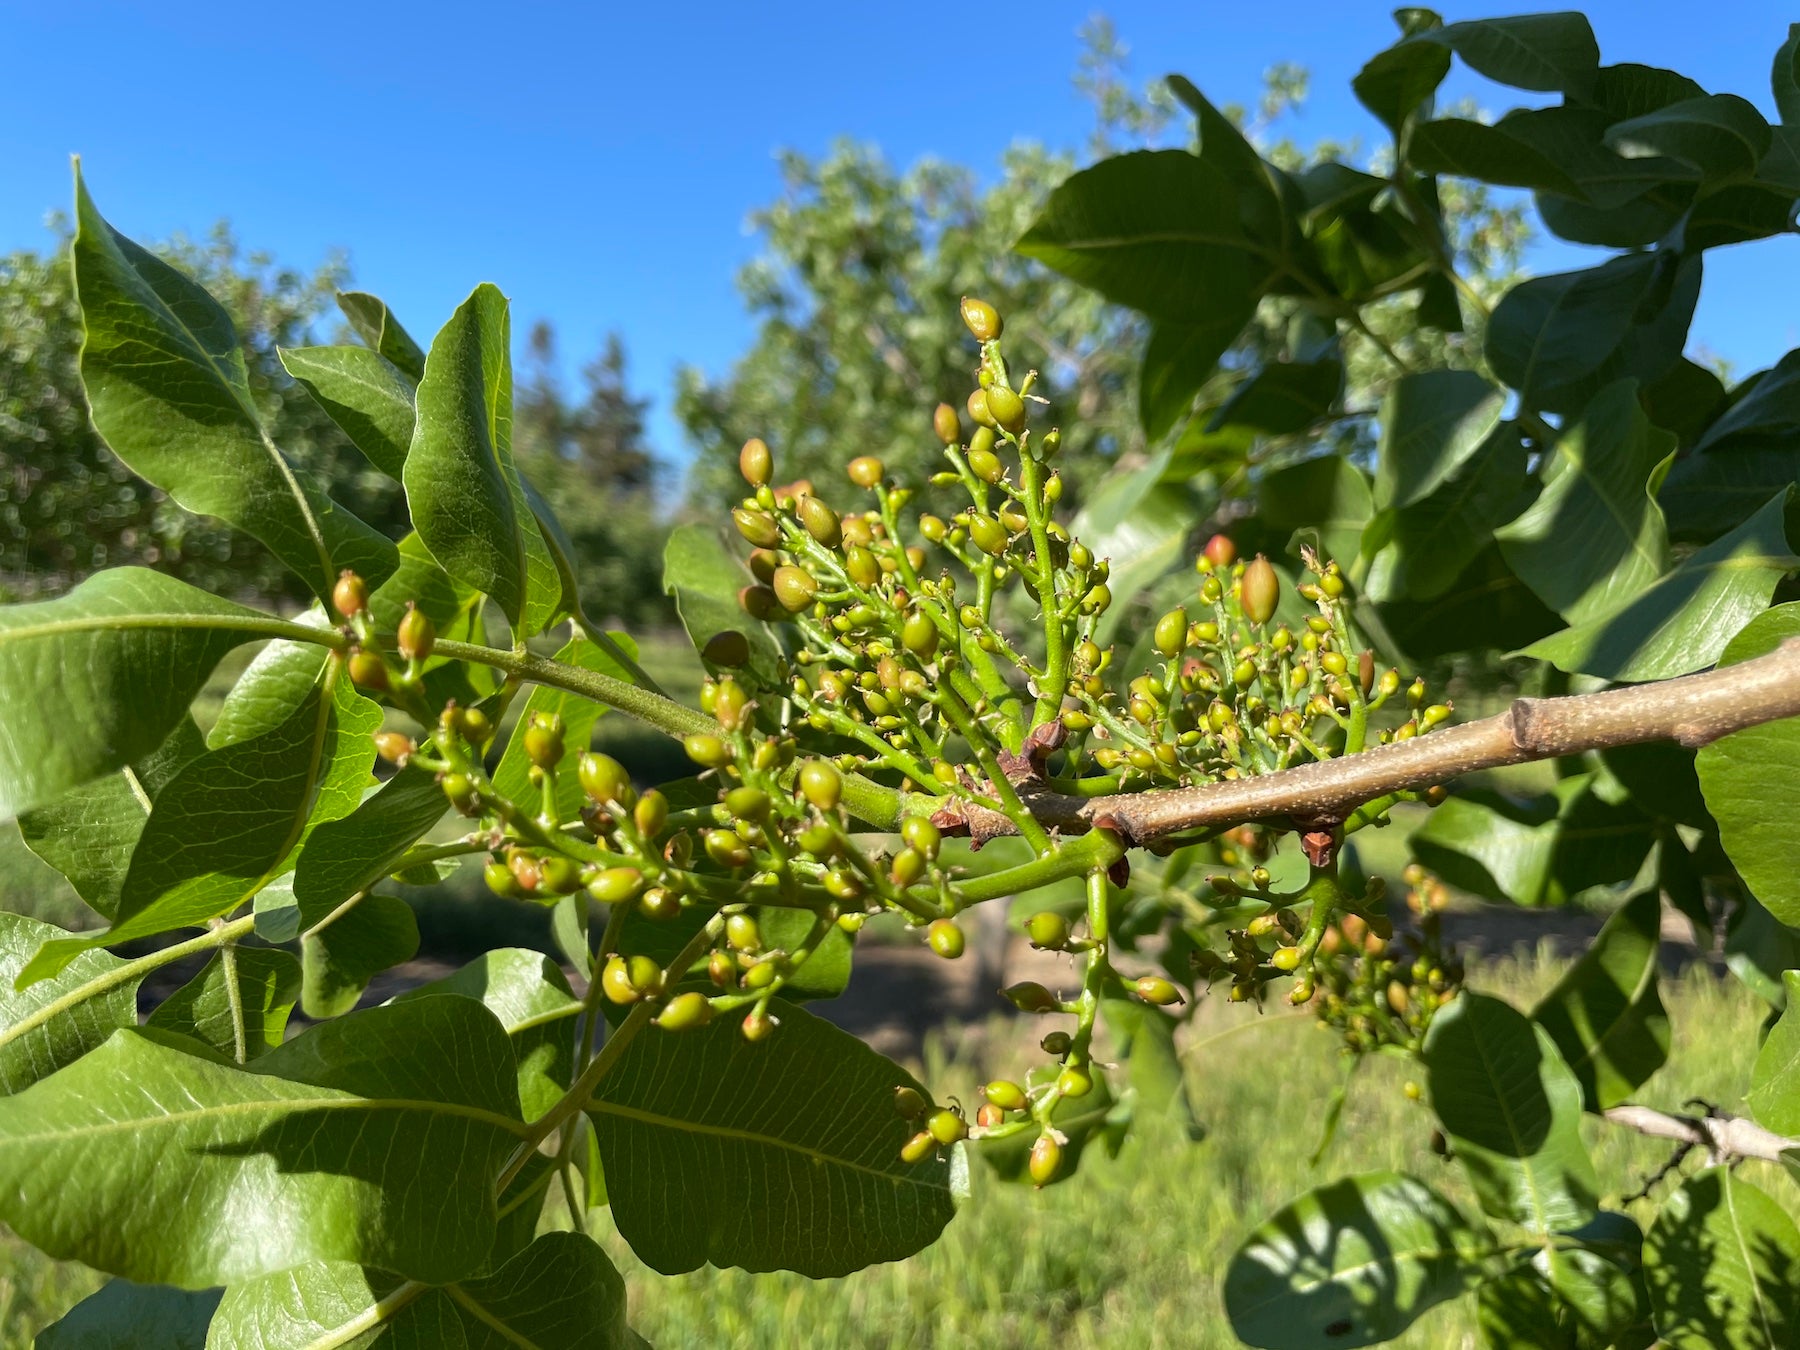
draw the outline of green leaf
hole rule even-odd
[[[1800,719],[1788,718],[1735,732],[1700,749],[1695,764],[1708,810],[1718,823],[1723,848],[1747,886],[1779,921],[1800,928],[1800,879],[1782,839],[1792,812],[1800,806],[1800,787],[1792,770],[1800,747]],[[1781,642],[1800,637],[1800,602],[1779,605],[1758,615],[1730,640],[1720,657],[1721,667],[1772,652]]]
[[[1757,1122],[1776,1133],[1790,1136],[1800,1132],[1800,971],[1788,970],[1782,976],[1788,1006],[1766,1037],[1756,1060],[1746,1103]]]
[[[589,698],[546,686],[534,687],[520,714],[502,757],[490,776],[493,787],[502,798],[537,806],[542,792],[530,783],[530,761],[524,745],[524,732],[538,713],[562,717],[566,729],[563,742],[567,752],[557,777],[556,796],[559,820],[575,820],[585,799],[575,767],[575,757],[589,748],[594,724],[607,709]],[[578,635],[555,654],[555,661],[630,682],[630,673],[596,644]],[[622,632],[611,635],[634,660],[637,654],[636,643]]]
[[[1430,1308],[1465,1293],[1483,1274],[1476,1256],[1482,1240],[1457,1209],[1424,1182],[1394,1172],[1376,1172],[1334,1181],[1298,1197],[1259,1225],[1234,1255],[1225,1276],[1224,1302],[1234,1333],[1247,1344],[1269,1350],[1320,1350],[1324,1347],[1362,1347],[1394,1339]]]
[[[283,1043],[288,1018],[301,992],[301,964],[288,952],[270,948],[235,947],[227,959],[224,952],[216,953],[196,976],[162,1002],[149,1016],[145,1024],[190,1037],[227,1056],[243,1059],[254,1058]]]
[[[1663,376],[1641,391],[1641,401],[1652,422],[1676,433],[1684,450],[1692,448],[1728,405],[1728,399],[1722,382],[1716,373],[1684,357]],[[1756,500],[1765,501],[1769,493],[1762,493]],[[1665,476],[1663,492],[1668,490]]]
[[[1491,901],[1532,907],[1561,904],[1587,885],[1630,878],[1647,852],[1653,835],[1653,823],[1629,803],[1606,803],[1591,791],[1589,775],[1560,780],[1555,792],[1520,800],[1483,788],[1466,789],[1446,801],[1408,839],[1414,857],[1453,885]]]
[[[1404,508],[1389,511],[1369,527],[1362,544],[1365,552],[1373,545],[1379,549],[1364,584],[1368,595],[1381,602],[1405,598],[1428,600],[1448,590],[1492,541],[1495,528],[1512,519],[1531,501],[1537,486],[1528,472],[1528,454],[1515,424],[1501,424],[1434,492]]]
[[[642,1350],[644,1343],[628,1328],[625,1284],[597,1244],[579,1233],[546,1233],[492,1275],[433,1288],[403,1284],[394,1277],[342,1262],[317,1262],[230,1288],[220,1304],[214,1324],[215,1346],[253,1346],[257,1350],[301,1350],[305,1347],[364,1344],[357,1331],[379,1328],[381,1350],[435,1350],[452,1345],[460,1350]]]
[[[1788,37],[1778,50],[1773,62],[1771,81],[1774,99],[1783,123],[1790,124],[1800,123],[1800,24],[1790,23]]]
[[[1331,412],[1344,386],[1342,361],[1330,358],[1313,361],[1278,362],[1265,365],[1239,384],[1211,418],[1206,431],[1213,434],[1228,426],[1243,427],[1265,435],[1285,435],[1303,432]]]
[[[520,639],[543,630],[561,606],[563,585],[524,496],[511,448],[512,396],[509,306],[497,287],[484,283],[472,293],[435,338],[416,396],[417,424],[402,476],[414,525],[430,552],[451,576],[494,598]]]
[[[400,479],[415,427],[414,391],[417,384],[378,352],[361,346],[284,348],[278,351],[284,369],[299,382],[370,463],[391,478]]]
[[[1659,892],[1651,890],[1640,893],[1610,917],[1590,947],[1533,1010],[1532,1017],[1549,1035],[1580,1082],[1586,1109],[1597,1112],[1625,1101],[1667,1061],[1671,1032],[1657,984],[1661,911]]]
[[[1128,1068],[1130,1086],[1142,1108],[1155,1113],[1173,1112],[1191,1138],[1198,1139],[1203,1132],[1188,1093],[1182,1062],[1173,1040],[1177,1021],[1170,1014],[1131,999],[1105,999],[1102,1018],[1119,1041],[1119,1053]]]
[[[1610,126],[1605,135],[1606,144],[1624,158],[1664,157],[1689,166],[1710,180],[1750,175],[1771,145],[1770,126],[1749,102],[1735,95],[1723,94],[1686,100]]]
[[[1187,151],[1155,150],[1115,155],[1071,176],[1052,193],[1043,211],[1015,248],[1115,302],[1161,320],[1206,325],[1217,323],[1219,315],[1245,312],[1271,280],[1275,267],[1262,256],[1262,243],[1245,235],[1237,213],[1237,193],[1223,171]]]
[[[1603,1210],[1593,1222],[1574,1232],[1560,1235],[1556,1246],[1540,1248],[1500,1277],[1481,1286],[1477,1312],[1486,1345],[1518,1350],[1548,1350],[1552,1347],[1589,1350],[1602,1345],[1648,1347],[1654,1339],[1641,1272],[1642,1236],[1634,1222],[1625,1215]]]
[[[37,856],[61,873],[89,906],[110,920],[115,914],[132,853],[142,833],[153,801],[181,767],[206,751],[205,740],[190,717],[182,719],[162,745],[116,775],[92,781],[19,818],[21,838]]]
[[[189,706],[224,653],[279,627],[276,621],[145,568],[119,568],[99,573],[59,599],[0,608],[0,686],[8,692],[0,710],[0,818],[49,803],[74,788],[142,760],[157,750],[187,715]]]
[[[910,1075],[836,1027],[778,1000],[772,1006],[782,1025],[765,1043],[749,1044],[731,1018],[682,1034],[649,1030],[632,1042],[601,1086],[590,1110],[605,1167],[612,1212],[619,1231],[646,1264],[671,1275],[709,1263],[755,1270],[788,1269],[817,1278],[847,1274],[875,1262],[901,1259],[929,1246],[952,1216],[951,1167],[942,1157],[907,1165],[898,1156],[910,1128],[892,1109],[894,1089],[917,1085]]]
[[[280,640],[263,646],[226,695],[206,740],[207,747],[216,749],[272,732],[288,720],[313,691],[331,654],[329,649],[313,643]],[[323,630],[331,626],[316,605],[298,617],[306,627]]]
[[[1576,625],[1621,607],[1662,576],[1668,564],[1667,530],[1653,493],[1675,449],[1675,436],[1651,426],[1638,401],[1635,381],[1620,380],[1600,391],[1558,435],[1554,453],[1541,470],[1544,486],[1531,507],[1495,532],[1509,566],[1552,608]]]
[[[95,1051],[16,1096],[0,1099],[0,1219],[43,1252],[142,1282],[198,1287],[232,1283],[314,1260],[352,1260],[429,1282],[456,1280],[481,1267],[494,1238],[495,1214],[489,1182],[522,1135],[511,1050],[493,1014],[465,999],[446,997],[369,1010],[313,1027],[242,1069],[189,1042],[157,1031],[122,1030]]]
[[[1420,15],[1417,25],[1403,23],[1406,34],[1399,42],[1372,57],[1352,80],[1352,90],[1359,101],[1387,125],[1398,137],[1408,119],[1430,101],[1450,69],[1451,55],[1443,46],[1427,41],[1411,41],[1414,34],[1429,28],[1441,28],[1441,19],[1429,10],[1400,11]]]
[[[424,373],[425,353],[382,300],[368,292],[340,291],[336,293],[337,304],[355,332],[366,344],[384,357],[416,386]]]
[[[342,903],[395,871],[409,849],[443,817],[449,805],[433,774],[410,764],[343,818],[320,825],[310,836],[297,861],[293,882],[300,926],[316,925]],[[270,940],[286,940],[270,932]]]
[[[1800,933],[1777,920],[1753,895],[1746,895],[1731,917],[1728,927],[1725,948],[1725,964],[1745,987],[1777,1011],[1786,1010],[1785,971],[1800,967]]]
[[[703,649],[711,637],[733,630],[744,635],[750,647],[749,673],[765,687],[779,682],[780,643],[766,623],[752,618],[737,601],[738,592],[755,580],[715,526],[690,523],[673,529],[664,550],[664,591],[673,597],[680,618],[696,650]]]
[[[1592,1220],[1599,1187],[1594,1168],[1580,1137],[1581,1085],[1546,1032],[1502,1000],[1466,991],[1433,1019],[1422,1049],[1431,1104],[1486,1213],[1521,1224],[1542,1239]]]
[[[1473,70],[1497,82],[1526,90],[1584,95],[1594,87],[1599,59],[1598,45],[1587,17],[1573,11],[1464,21],[1426,32],[1417,39],[1449,46]]]
[[[1229,349],[1256,310],[1253,298],[1238,308],[1217,313],[1207,322],[1160,321],[1152,325],[1139,374],[1139,418],[1147,439],[1157,441],[1185,419],[1196,396],[1217,369],[1219,358]]]
[[[136,994],[142,975],[132,973],[124,962],[104,951],[83,952],[56,977],[16,991],[14,980],[45,942],[63,936],[61,929],[20,914],[0,910],[0,1095],[18,1092],[87,1054],[120,1028],[137,1025]]]
[[[1718,659],[1731,636],[1766,606],[1778,581],[1795,567],[1784,529],[1785,489],[1736,530],[1687,557],[1647,589],[1618,608],[1536,642],[1521,654],[1548,661],[1567,672],[1590,674],[1617,681],[1643,681],[1668,678],[1704,668]]]
[[[1690,452],[1677,460],[1659,492],[1674,531],[1691,537],[1710,538],[1729,530],[1781,488],[1800,478],[1800,365],[1800,352],[1790,352],[1776,365],[1745,380],[1732,391],[1732,404],[1702,431]]]
[[[1185,543],[1195,521],[1194,499],[1187,486],[1166,481],[1166,468],[1174,452],[1166,445],[1137,470],[1109,477],[1086,501],[1076,517],[1072,529],[1098,556],[1112,559],[1109,581],[1116,600],[1095,629],[1096,642],[1112,642],[1134,608],[1129,602],[1171,571],[1186,562]]]
[[[1430,495],[1456,474],[1497,428],[1505,394],[1473,371],[1443,369],[1404,376],[1392,385],[1382,407],[1374,499],[1382,506],[1407,507]]]
[[[570,1084],[575,1038],[575,1017],[581,1008],[562,970],[542,953],[518,948],[501,948],[487,952],[450,975],[401,993],[394,1002],[439,994],[452,994],[480,1000],[500,1021],[512,1040],[524,1117],[528,1121],[538,1119],[562,1096]]]
[[[1605,385],[1626,376],[1649,384],[1679,360],[1699,293],[1702,269],[1700,255],[1630,254],[1587,270],[1534,278],[1513,287],[1496,307],[1488,328],[1486,353],[1494,374],[1517,392],[1527,409],[1574,414]]]
[[[1312,542],[1326,557],[1349,560],[1359,553],[1362,532],[1373,513],[1373,499],[1366,475],[1342,455],[1324,455],[1266,474],[1260,486],[1261,517],[1271,528],[1298,536],[1304,531],[1310,538],[1295,537],[1290,544],[1290,552],[1302,542]]]
[[[1783,1350],[1800,1340],[1800,1231],[1785,1210],[1761,1190],[1720,1166],[1692,1175],[1664,1204],[1645,1240],[1645,1274],[1660,1342],[1671,1350]]]
[[[1501,650],[1522,646],[1555,629],[1561,622],[1509,568],[1496,545],[1481,546],[1475,557],[1452,581],[1429,599],[1383,602],[1378,609],[1379,619],[1401,652],[1417,663],[1453,652]]]
[[[412,909],[402,898],[386,895],[367,895],[307,929],[302,938],[302,1010],[311,1018],[338,1017],[356,1006],[374,975],[413,958],[419,947],[419,929]]]
[[[34,1342],[38,1350],[205,1350],[208,1328],[222,1296],[219,1289],[187,1291],[159,1285],[142,1285],[115,1279],[79,1303],[54,1324],[41,1331]]]
[[[341,569],[355,569],[374,585],[394,569],[394,544],[302,477],[271,440],[260,419],[236,333],[226,312],[200,285],[110,228],[90,199],[77,166],[75,177],[77,230],[73,243],[75,288],[83,319],[81,372],[95,428],[123,462],[190,511],[218,517],[259,539],[321,597],[328,595]]]
[[[82,950],[204,923],[236,909],[289,869],[309,825],[350,812],[368,778],[374,755],[371,735],[379,724],[379,709],[357,693],[335,657],[328,667],[326,688],[313,687],[282,724],[263,734],[210,751],[183,767],[156,800],[132,857],[113,926],[103,934],[48,942],[19,978],[26,982],[53,974]]]

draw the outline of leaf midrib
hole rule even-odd
[[[0,1135],[0,1145],[52,1145],[105,1136],[124,1131],[144,1131],[213,1118],[258,1113],[280,1115],[319,1111],[362,1110],[373,1112],[386,1111],[455,1116],[494,1126],[521,1138],[530,1137],[529,1126],[488,1109],[453,1103],[406,1099],[364,1097],[348,1094],[341,1096],[282,1098],[258,1098],[243,1102],[225,1103],[149,1117],[131,1117],[49,1133]],[[302,1083],[293,1085],[321,1092],[336,1091]],[[252,1077],[265,1077],[276,1082],[294,1082],[253,1073]]]
[[[727,1126],[720,1126],[646,1110],[596,1098],[588,1104],[588,1112],[604,1114],[673,1130],[771,1147],[800,1155],[817,1164],[830,1164],[887,1182],[902,1183],[933,1191],[944,1189],[940,1185],[909,1174],[886,1171],[773,1136]]]

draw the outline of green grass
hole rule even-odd
[[[832,1281],[710,1270],[670,1279],[645,1270],[614,1236],[605,1242],[629,1283],[634,1324],[654,1343],[666,1347],[787,1347],[956,1346],[1013,1347],[1164,1346],[1195,1350],[1236,1345],[1222,1317],[1218,1286],[1231,1253],[1256,1221],[1308,1186],[1342,1173],[1388,1167],[1411,1169],[1466,1205],[1457,1170],[1429,1152],[1429,1115],[1400,1091],[1409,1069],[1397,1060],[1369,1064],[1359,1075],[1335,1145],[1318,1169],[1309,1167],[1321,1110],[1343,1073],[1333,1040],[1304,1015],[1250,1012],[1215,999],[1203,1006],[1186,1046],[1189,1087],[1208,1136],[1196,1144],[1162,1121],[1148,1121],[1116,1160],[1090,1160],[1078,1177],[1042,1193],[998,1184],[976,1167],[976,1196],[935,1247],[912,1259]],[[1760,1011],[1736,984],[1696,971],[1664,989],[1676,1030],[1673,1059],[1642,1099],[1672,1108],[1691,1095],[1736,1108],[1754,1056]],[[79,1267],[54,1265],[0,1233],[0,1350],[27,1346],[31,1333],[97,1285],[97,1276]],[[998,1019],[980,1027],[947,1030],[927,1048],[927,1078],[937,1092],[971,1099],[975,1081],[1024,1067],[1031,1047],[1027,1022]],[[1634,1188],[1668,1156],[1664,1145],[1591,1121],[1587,1129],[1609,1199]],[[1547,960],[1488,964],[1477,972],[1476,985],[1527,1007],[1557,973]],[[1476,1345],[1468,1300],[1429,1313],[1399,1345],[1437,1350]],[[1786,1186],[1777,1172],[1751,1164],[1757,1180],[1778,1192]],[[1640,1203],[1631,1212],[1648,1224],[1654,1206]]]

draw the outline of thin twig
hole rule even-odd
[[[1746,1118],[1722,1112],[1699,1116],[1677,1115],[1638,1105],[1622,1105],[1606,1109],[1602,1114],[1607,1121],[1651,1137],[1669,1139],[1688,1146],[1707,1149],[1712,1164],[1735,1162],[1744,1158],[1780,1163],[1785,1151],[1800,1149],[1800,1140],[1779,1135]]]

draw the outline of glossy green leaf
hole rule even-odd
[[[1095,629],[1096,642],[1112,642],[1134,607],[1128,602],[1187,561],[1184,547],[1194,519],[1194,500],[1187,486],[1166,481],[1166,467],[1174,453],[1167,445],[1134,472],[1112,475],[1084,504],[1071,529],[1097,556],[1111,559],[1110,587],[1116,599]]]
[[[1605,385],[1626,376],[1647,383],[1659,377],[1680,358],[1700,289],[1702,266],[1698,255],[1679,260],[1669,255],[1629,254],[1587,270],[1533,278],[1514,286],[1496,306],[1487,333],[1486,355],[1495,374],[1518,393],[1527,409],[1574,414]]]
[[[1580,1138],[1581,1086],[1547,1033],[1511,1006],[1492,997],[1466,991],[1433,1019],[1422,1050],[1431,1104],[1486,1213],[1521,1224],[1543,1238],[1593,1219],[1599,1186],[1593,1164]]]
[[[521,638],[542,631],[562,604],[562,583],[522,491],[512,452],[512,379],[508,302],[498,289],[486,283],[476,288],[434,340],[416,396],[417,422],[403,477],[414,526],[433,555],[452,577],[492,597]]]
[[[1628,801],[1609,802],[1594,791],[1591,776],[1580,775],[1560,780],[1553,792],[1519,800],[1482,787],[1463,790],[1438,807],[1408,839],[1415,857],[1449,883],[1495,903],[1537,906],[1561,904],[1589,886],[1627,881],[1635,875],[1655,838],[1655,822]]]
[[[293,866],[294,854],[310,825],[350,812],[368,779],[380,710],[356,691],[334,659],[323,690],[314,686],[281,724],[260,735],[212,750],[183,767],[157,798],[132,857],[113,926],[103,934],[48,942],[20,976],[24,982],[51,975],[82,950],[196,925],[233,911]]]
[[[160,1285],[142,1285],[123,1280],[112,1280],[66,1313],[58,1322],[40,1331],[35,1341],[36,1350],[205,1350],[209,1324],[222,1298],[219,1289],[188,1291]]]
[[[1072,175],[1052,193],[1042,213],[1016,245],[1017,250],[1113,301],[1157,318],[1185,324],[1216,324],[1221,313],[1243,313],[1269,282],[1273,270],[1257,244],[1245,235],[1236,211],[1237,194],[1222,171],[1187,151],[1153,150],[1116,155]]]
[[[1586,16],[1573,12],[1556,12],[1457,22],[1422,34],[1417,40],[1434,42],[1450,47],[1470,68],[1494,81],[1521,89],[1582,95],[1593,89],[1599,60],[1598,45]]]
[[[498,948],[485,953],[450,975],[399,994],[395,1002],[438,994],[454,994],[479,1000],[498,1018],[513,1042],[524,1119],[533,1121],[545,1113],[569,1087],[575,1041],[575,1018],[581,1007],[560,967],[539,952],[516,948]]]
[[[1454,1206],[1421,1180],[1391,1172],[1375,1172],[1338,1180],[1303,1194],[1261,1223],[1234,1255],[1225,1275],[1224,1303],[1233,1330],[1244,1343],[1267,1350],[1323,1350],[1373,1345],[1395,1338],[1432,1307],[1463,1294],[1481,1279],[1480,1237]]]
[[[276,641],[263,646],[225,696],[216,719],[205,737],[208,748],[216,749],[271,732],[287,721],[314,689],[331,654],[329,649],[317,644],[297,641]],[[332,626],[316,605],[298,618],[306,627],[322,630]]]
[[[1800,477],[1800,353],[1789,353],[1771,369],[1755,374],[1733,389],[1731,405],[1707,425],[1689,453],[1678,459],[1660,489],[1673,531],[1706,539],[1732,528],[1781,488]]]
[[[579,1233],[546,1233],[492,1275],[432,1288],[403,1284],[393,1277],[343,1262],[317,1262],[232,1287],[220,1303],[209,1345],[215,1350],[308,1350],[312,1347],[366,1344],[356,1333],[364,1329],[378,1330],[381,1350],[518,1350],[642,1350],[644,1344],[627,1326],[625,1284],[597,1244]]]
[[[433,774],[415,765],[402,769],[342,819],[322,824],[312,832],[297,861],[292,885],[301,926],[315,925],[349,898],[392,873],[415,842],[424,836],[445,814],[449,805]]]
[[[1686,100],[1613,125],[1606,132],[1606,144],[1625,158],[1665,157],[1691,167],[1710,179],[1750,175],[1771,145],[1770,127],[1753,105],[1737,95],[1721,94]]]
[[[1473,371],[1444,369],[1405,376],[1393,383],[1382,406],[1374,499],[1382,506],[1408,507],[1437,490],[1469,460],[1497,428],[1505,394]]]
[[[1247,235],[1272,243],[1281,242],[1290,227],[1285,215],[1283,197],[1277,186],[1282,173],[1264,160],[1240,127],[1186,78],[1177,74],[1167,77],[1168,91],[1195,116],[1194,153],[1201,162],[1218,171],[1234,190],[1240,223]]]
[[[1800,971],[1788,970],[1782,976],[1785,988],[1787,1009],[1769,1032],[1758,1054],[1746,1102],[1756,1122],[1777,1133],[1790,1136],[1800,1133]]]
[[[87,904],[109,920],[115,915],[132,853],[144,828],[153,801],[182,766],[204,753],[207,745],[191,718],[183,718],[161,746],[117,774],[89,782],[49,804],[24,814],[18,821],[22,840],[37,856],[61,873]]]
[[[1432,10],[1416,9],[1398,11],[1395,17],[1401,21],[1404,35],[1402,40],[1372,57],[1351,80],[1355,97],[1398,135],[1409,118],[1430,101],[1450,69],[1451,55],[1443,46],[1427,41],[1408,40],[1418,33],[1441,27],[1442,21]]]
[[[1125,1063],[1128,1080],[1139,1107],[1154,1113],[1172,1113],[1193,1139],[1203,1132],[1187,1090],[1183,1064],[1174,1039],[1177,1020],[1168,1013],[1134,1000],[1110,999],[1104,1002],[1102,1017],[1119,1042],[1119,1054]]]
[[[1290,547],[1309,542],[1329,557],[1348,560],[1357,556],[1362,532],[1373,513],[1373,500],[1367,477],[1345,457],[1326,454],[1265,475],[1259,490],[1262,519],[1275,530],[1295,535]]]
[[[1590,674],[1617,681],[1643,681],[1668,678],[1704,668],[1718,659],[1730,637],[1765,607],[1778,581],[1796,566],[1784,530],[1785,489],[1736,530],[1683,559],[1655,583],[1621,606],[1530,645],[1521,654],[1548,661],[1567,672]]]
[[[301,964],[288,952],[273,948],[234,947],[229,957],[217,952],[199,973],[153,1009],[145,1024],[188,1036],[241,1063],[254,1058],[283,1043],[289,1015],[301,993]]]
[[[744,634],[750,647],[749,672],[764,683],[775,681],[782,647],[768,625],[745,612],[737,600],[740,591],[755,581],[732,547],[728,546],[716,527],[691,523],[672,530],[664,551],[663,590],[673,596],[679,616],[696,650],[702,649],[711,638],[727,630]]]
[[[0,608],[0,686],[8,692],[0,716],[0,816],[12,816],[51,802],[76,787],[149,757],[178,726],[215,665],[232,648],[279,626],[255,611],[220,599],[161,574],[136,567],[103,571],[56,600]]]
[[[1671,1350],[1785,1350],[1800,1341],[1800,1232],[1787,1212],[1764,1192],[1724,1167],[1711,1167],[1688,1178],[1663,1206],[1645,1240],[1645,1274],[1660,1342]]]
[[[338,1017],[355,1007],[374,975],[413,958],[419,947],[419,930],[412,908],[399,897],[377,894],[340,907],[334,915],[308,928],[302,937],[302,1009],[310,1018]]]
[[[1415,662],[1454,652],[1500,650],[1521,646],[1554,630],[1561,622],[1507,566],[1497,546],[1487,542],[1452,581],[1427,599],[1383,602],[1378,609],[1379,618],[1401,653]],[[1433,578],[1434,589],[1443,578]]]
[[[1626,604],[1662,575],[1668,564],[1667,530],[1653,495],[1662,470],[1675,451],[1675,436],[1651,426],[1638,403],[1636,382],[1622,379],[1600,391],[1558,436],[1553,453],[1541,471],[1544,487],[1530,507],[1496,532],[1508,565],[1552,608],[1577,625]]]
[[[524,731],[538,714],[559,716],[565,724],[564,742],[566,754],[556,782],[557,815],[562,820],[574,820],[585,799],[575,767],[576,757],[589,748],[593,726],[607,707],[576,694],[542,685],[533,688],[521,711],[501,759],[490,777],[496,793],[509,800],[537,805],[542,793],[530,783],[530,761],[524,745]],[[555,654],[555,661],[630,682],[630,673],[596,644],[578,635]],[[637,653],[636,643],[624,633],[613,633],[612,637],[634,661]]]
[[[1343,383],[1343,364],[1333,357],[1312,361],[1285,361],[1266,365],[1241,382],[1213,415],[1206,430],[1216,433],[1228,426],[1242,427],[1263,435],[1285,435],[1303,432],[1330,413],[1339,398]]]
[[[284,369],[299,382],[370,463],[393,479],[400,479],[415,427],[414,390],[417,384],[380,353],[364,346],[286,348],[278,352]]]
[[[1391,509],[1364,534],[1363,549],[1379,548],[1365,581],[1366,592],[1377,601],[1432,599],[1450,589],[1493,540],[1494,531],[1529,505],[1537,488],[1528,471],[1529,457],[1515,424],[1503,424],[1465,459],[1454,473],[1423,498],[1403,508]]]
[[[236,333],[225,310],[200,285],[112,229],[96,210],[77,169],[75,179],[77,229],[73,244],[75,287],[83,318],[82,377],[95,427],[120,459],[191,512],[216,516],[258,538],[320,597],[327,596],[341,569],[353,568],[374,584],[394,569],[394,545],[302,476],[274,444],[262,424]]]
[[[1239,308],[1214,315],[1209,322],[1159,321],[1152,326],[1139,374],[1139,419],[1147,439],[1155,441],[1179,425],[1186,417],[1198,393],[1216,371],[1220,357],[1231,346],[1255,312],[1254,298]]]
[[[0,1219],[44,1252],[142,1282],[197,1288],[245,1280],[312,1260],[352,1260],[431,1282],[455,1280],[480,1267],[494,1238],[494,1206],[487,1184],[522,1134],[511,1052],[498,1021],[469,999],[441,998],[369,1010],[314,1027],[242,1069],[185,1040],[154,1031],[121,1030],[94,1052],[21,1093],[0,1100]]]
[[[0,1095],[18,1092],[100,1046],[116,1029],[137,1025],[136,994],[142,975],[132,973],[125,962],[103,951],[85,951],[54,978],[38,982],[23,990],[15,989],[15,979],[45,942],[63,936],[63,930],[27,916],[0,910]]]
[[[911,1255],[933,1242],[953,1214],[950,1166],[942,1157],[907,1165],[898,1156],[910,1129],[892,1108],[895,1087],[917,1085],[908,1073],[838,1029],[794,1006],[774,1002],[778,1031],[760,1045],[747,1042],[731,1018],[698,1030],[673,1034],[650,1028],[629,1045],[589,1108],[605,1167],[613,1217],[620,1233],[644,1262],[665,1274],[692,1270],[707,1262],[756,1270],[787,1269],[822,1279]]]
[[[1546,1031],[1581,1084],[1585,1106],[1598,1112],[1625,1101],[1667,1060],[1671,1031],[1657,984],[1661,912],[1660,895],[1652,889],[1639,894],[1610,916],[1591,946],[1534,1008],[1532,1018]]]
[[[368,292],[340,291],[336,293],[337,304],[355,332],[368,346],[382,355],[416,386],[424,373],[425,353],[383,301]]]
[[[1784,841],[1786,829],[1800,803],[1800,786],[1792,769],[1800,750],[1800,719],[1790,718],[1735,732],[1702,748],[1696,758],[1696,768],[1708,810],[1718,822],[1721,842],[1729,858],[1755,896],[1780,921],[1800,928],[1800,879]],[[1766,654],[1784,641],[1800,638],[1800,603],[1788,603],[1760,613],[1732,638],[1720,657],[1723,666]]]

